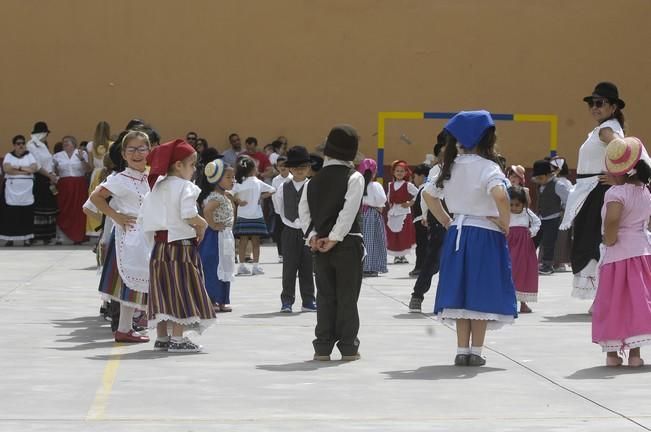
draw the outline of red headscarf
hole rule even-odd
[[[183,160],[197,152],[193,147],[184,140],[180,139],[175,140],[168,142],[154,148],[149,154],[147,158],[147,162],[150,167],[150,171],[148,180],[152,188],[159,176],[165,175],[173,164]]]
[[[404,168],[406,174],[405,175],[404,179],[405,181],[409,181],[412,174],[412,173],[409,166],[406,161],[402,160],[396,160],[391,164],[392,170],[392,177],[394,171],[397,166],[402,166],[400,167]]]

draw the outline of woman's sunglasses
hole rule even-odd
[[[606,99],[591,99],[587,101],[588,106],[591,108],[595,107],[600,108],[604,106],[604,104],[608,103],[608,100]]]

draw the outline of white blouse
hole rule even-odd
[[[525,208],[521,213],[510,213],[510,227],[528,227],[532,238],[537,234],[541,225],[541,221],[529,208]]]
[[[86,175],[86,170],[82,160],[88,163],[88,154],[83,151],[83,159],[79,158],[78,150],[75,150],[69,158],[68,154],[64,151],[60,151],[53,156],[53,162],[58,176],[62,178],[67,177],[82,177]]]
[[[140,172],[127,167],[124,171],[110,176],[100,185],[111,192],[112,198],[109,203],[110,207],[122,214],[134,216],[138,216],[145,197],[150,191],[146,172]]]
[[[34,203],[33,187],[34,175],[26,172],[18,174],[5,174],[5,199],[7,205],[14,206],[28,206]],[[7,164],[16,169],[29,167],[33,164],[39,165],[31,153],[26,154],[19,158],[8,152],[3,159],[3,165]]]
[[[371,207],[384,207],[387,201],[387,197],[385,192],[382,186],[376,181],[373,181],[368,184],[367,191],[367,195],[363,196],[362,204]]]
[[[273,178],[271,185],[277,191],[279,191],[280,187],[287,181],[292,179],[294,177],[289,172],[287,177],[283,177],[279,174]],[[274,210],[276,214],[280,215],[280,207],[282,203],[279,200],[278,195],[276,192],[272,197],[272,203],[274,207]]]
[[[27,143],[27,149],[34,157],[37,161],[39,167],[49,172],[53,171],[52,170],[52,161],[53,157],[48,148],[45,144],[33,138]]]
[[[407,182],[407,187],[408,193],[414,197],[418,194],[419,189],[413,183],[409,182]],[[393,182],[393,189],[396,191],[402,187],[405,182],[405,180],[397,180]],[[387,199],[391,198],[390,197],[391,189],[391,184],[390,182],[389,184],[389,188],[387,194]]]
[[[256,176],[246,177],[242,183],[236,183],[232,190],[232,194],[242,201],[246,201],[246,205],[238,207],[237,214],[238,218],[253,219],[259,219],[263,217],[262,209],[259,201],[262,193],[274,193],[276,189],[260,180]]]
[[[435,183],[429,184],[426,188],[426,192],[440,199],[444,199],[449,212],[455,215],[462,215],[482,217],[498,217],[499,213],[495,202],[491,195],[491,190],[495,187],[502,187],[506,194],[506,177],[496,163],[477,155],[476,154],[458,155],[451,170],[451,178],[445,181],[443,189],[437,188]]]
[[[600,124],[589,133],[587,139],[581,146],[579,150],[577,169],[577,174],[598,174],[606,171],[605,162],[606,147],[608,143],[604,143],[599,136],[599,131],[604,128],[610,128],[614,133],[620,137],[624,138],[624,132],[619,122],[615,119],[610,119]]]
[[[31,166],[32,164],[36,164],[38,168],[38,163],[35,157],[30,153],[25,154],[19,158],[15,156],[11,153],[7,153],[2,161],[2,165],[7,164],[16,169],[19,168],[25,168]],[[33,174],[23,172],[19,174],[5,174],[5,178],[33,178]]]
[[[150,235],[157,231],[168,231],[168,242],[186,239],[193,239],[197,236],[195,229],[184,220],[198,216],[197,201],[201,189],[190,181],[174,176],[166,176],[159,179],[152,190],[145,198],[141,209],[139,218],[142,222],[144,231]]]

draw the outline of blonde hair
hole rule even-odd
[[[121,145],[122,147],[122,152],[124,152],[127,144],[131,141],[135,139],[139,139],[145,141],[150,148],[151,146],[148,135],[141,131],[135,130],[130,131],[123,137]]]
[[[108,149],[111,145],[110,136],[110,125],[105,121],[100,121],[97,125],[95,130],[93,142],[93,147],[92,151],[94,157],[98,159],[103,158],[104,155],[108,153]],[[101,154],[99,153],[99,149],[103,147],[106,150]]]

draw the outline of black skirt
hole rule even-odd
[[[31,240],[34,236],[34,209],[33,205],[27,206],[15,206],[5,205],[2,212],[2,216],[0,226],[0,240],[12,241],[21,240]]]
[[[591,260],[599,260],[600,256],[599,247],[602,241],[601,229],[602,225],[601,211],[603,206],[605,194],[610,186],[599,183],[589,194],[574,220],[573,227],[573,239],[571,255],[571,261],[572,269],[574,274],[578,273],[586,267]]]
[[[56,237],[56,219],[58,212],[56,198],[52,193],[50,189],[50,181],[48,177],[36,172],[34,184],[34,194],[35,202],[33,210],[34,238],[37,240],[50,240]]]

